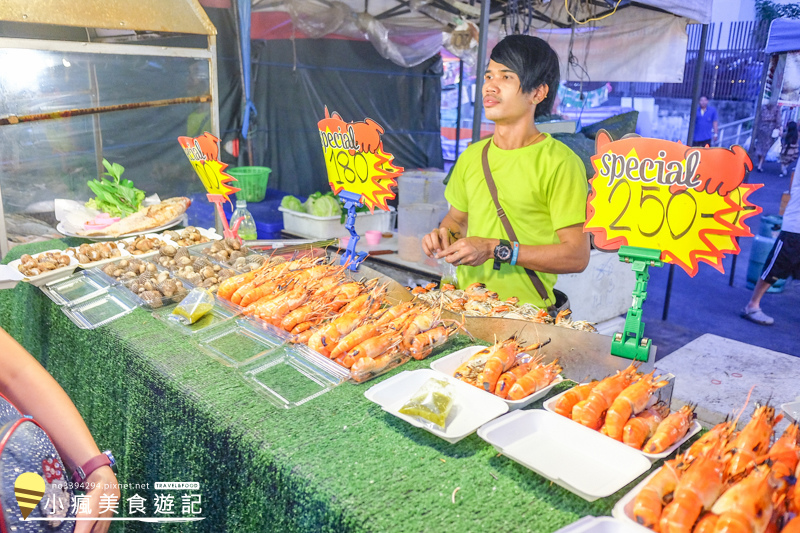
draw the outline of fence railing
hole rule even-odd
[[[732,145],[741,145],[746,148],[745,144],[747,140],[752,134],[753,128],[753,124],[755,117],[753,116],[724,124],[718,125],[719,134],[715,146],[728,147]]]
[[[769,57],[764,50],[769,30],[769,21],[742,21],[744,22],[710,23],[701,84],[701,93],[714,100],[754,101],[759,93],[764,61]],[[610,96],[629,97],[649,97],[692,98],[694,73],[699,54],[700,37],[702,26],[697,23],[687,26],[688,40],[683,83],[613,83]]]

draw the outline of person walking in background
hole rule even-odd
[[[774,324],[774,319],[763,312],[760,306],[760,301],[769,288],[780,279],[785,279],[791,276],[795,279],[800,279],[800,181],[795,174],[791,187],[791,195],[782,219],[782,229],[775,243],[766,260],[764,268],[748,303],[742,311],[741,316],[749,321],[762,325],[770,325]]]
[[[718,120],[716,108],[708,105],[708,98],[702,95],[699,100],[699,106],[697,111],[692,146],[701,147],[712,144],[712,140],[716,141],[718,137]]]
[[[781,140],[782,146],[780,154],[781,171],[780,176],[783,177],[788,173],[790,173],[790,167],[797,161],[799,152],[797,123],[791,120],[787,125],[786,132]]]
[[[760,116],[758,129],[755,136],[755,152],[758,160],[757,171],[763,173],[763,163],[767,153],[772,146],[779,135],[780,122],[781,116],[780,111],[776,103],[768,103],[762,107]]]

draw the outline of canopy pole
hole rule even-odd
[[[482,92],[483,78],[486,60],[489,25],[490,5],[491,0],[481,0],[481,14],[479,30],[479,39],[476,66],[476,79],[474,99],[473,129],[472,134],[472,143],[477,142],[480,138],[481,124],[483,108],[482,101]]]
[[[463,68],[463,60],[459,59],[459,78],[458,85],[457,108],[456,126],[455,135],[455,160],[458,159],[460,151],[460,136],[461,132],[462,106],[463,78],[464,69]]]
[[[693,142],[697,111],[701,94],[701,87],[709,24],[703,24],[701,34],[699,51],[696,63],[694,76],[693,95],[686,146],[691,146]],[[666,321],[668,317],[675,264],[670,264],[668,279],[662,316],[662,320]]]

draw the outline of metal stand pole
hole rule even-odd
[[[480,135],[482,115],[483,108],[482,103],[482,96],[483,74],[485,69],[489,24],[490,4],[491,0],[481,0],[481,13],[478,52],[476,66],[476,79],[473,121],[472,142],[476,142],[480,139]]]
[[[708,35],[708,24],[704,24],[702,27],[700,45],[697,58],[694,76],[693,95],[690,117],[689,129],[687,137],[687,146],[691,146],[693,141],[698,103],[701,95],[701,86],[703,69]],[[662,316],[662,320],[667,320],[669,311],[669,307],[674,273],[674,264],[670,264],[669,273]]]
[[[459,59],[459,79],[458,86],[457,107],[457,111],[455,137],[455,156],[454,160],[457,160],[460,153],[460,141],[462,110],[463,73],[463,61]]]

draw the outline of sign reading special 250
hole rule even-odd
[[[596,155],[591,158],[596,173],[591,180],[584,231],[593,233],[596,247],[606,250],[616,250],[623,245],[661,250],[661,260],[681,266],[692,276],[697,274],[699,262],[706,262],[723,273],[722,259],[726,253],[738,254],[740,250],[736,237],[752,236],[744,220],[761,212],[761,208],[749,202],[748,196],[762,185],[743,183],[746,172],[752,169],[752,162],[740,145],[730,149],[709,147],[697,148],[673,142],[630,135],[614,142],[606,131],[601,130],[596,136]]]
[[[404,169],[393,164],[393,155],[384,151],[381,135],[385,132],[383,128],[369,117],[360,122],[345,122],[337,112],[330,114],[325,107],[325,118],[317,122],[326,164],[329,184],[335,195],[344,190],[361,196],[361,202],[372,211],[377,207],[388,211],[387,201],[395,198],[396,179]]]

